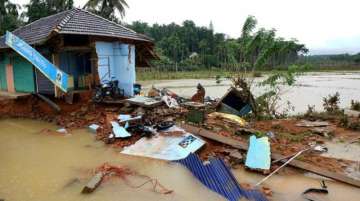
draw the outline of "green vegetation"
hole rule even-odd
[[[13,30],[20,26],[22,23],[22,21],[19,14],[19,10],[18,10],[20,6],[11,2],[8,0],[0,0],[0,35],[3,35],[6,31],[7,30]]]
[[[0,35],[2,35],[7,31],[12,31],[21,26],[27,24],[44,17],[51,15],[74,8],[74,0],[32,0],[27,4],[24,5],[23,13],[21,13],[21,6],[17,4],[12,3],[11,0],[0,0]],[[116,17],[116,12],[118,12],[122,18],[125,14],[125,9],[128,5],[125,0],[89,0],[84,6],[84,8],[107,19],[114,21],[118,23],[121,21]]]
[[[285,139],[292,142],[302,142],[305,138],[306,137],[311,135],[311,132],[307,131],[306,132],[298,133],[295,134],[291,133],[286,133],[282,132],[276,133],[277,137],[281,139]]]
[[[257,22],[254,16],[249,16],[245,21],[242,30],[242,35],[238,38],[229,38],[223,33],[214,33],[213,27],[211,23],[209,27],[198,27],[192,20],[186,20],[180,25],[173,23],[166,25],[155,24],[151,26],[144,22],[136,21],[126,26],[140,33],[143,33],[153,38],[156,44],[157,52],[160,56],[160,60],[154,62],[154,65],[168,71],[183,71],[216,68],[225,68],[234,71],[241,69],[251,69],[255,67],[258,69],[272,69],[279,66],[286,69],[288,65],[293,63],[298,59],[298,55],[306,53],[308,51],[303,44],[299,44],[295,39],[287,40],[276,36],[276,31],[273,29],[268,30],[264,28],[256,29]]]
[[[116,11],[120,13],[121,18],[125,16],[125,7],[129,7],[125,0],[88,0],[84,7],[85,8],[94,13],[112,21],[116,22],[120,22],[116,16]]]
[[[359,70],[360,68],[360,53],[359,53],[352,55],[348,54],[326,55],[315,55],[305,56],[301,55],[298,60],[297,63],[302,64],[308,64],[312,66],[313,68],[321,70],[350,70],[355,69]]]
[[[28,18],[27,23],[30,23],[43,17],[44,17],[58,13],[63,11],[68,10],[73,8],[73,0],[30,0],[30,2],[29,3],[25,5],[26,11],[22,14],[24,15]]]
[[[353,110],[360,111],[360,101],[351,100],[351,107],[349,107]]]
[[[332,94],[334,95],[329,94],[328,97],[323,97],[323,106],[325,111],[329,113],[335,113],[339,111],[339,108],[340,96],[339,92],[334,93],[336,94]]]
[[[159,79],[193,78],[203,78],[213,76],[212,72],[205,74],[202,72],[218,70],[228,76],[228,72],[251,71],[256,71],[287,70],[288,67],[294,64],[299,66],[308,65],[317,70],[360,70],[360,53],[353,55],[346,54],[332,55],[305,55],[308,51],[304,44],[299,43],[296,39],[287,40],[276,35],[276,31],[273,29],[257,28],[257,19],[253,16],[248,16],[243,25],[241,34],[236,38],[231,38],[224,33],[215,33],[213,24],[210,22],[209,27],[198,26],[191,20],[184,21],[181,25],[173,23],[169,24],[156,24],[150,25],[145,22],[136,21],[131,24],[124,25],[140,33],[143,33],[154,39],[157,54],[159,55],[160,59],[153,62],[153,66],[156,67],[155,73],[166,74]],[[21,6],[10,2],[13,0],[0,0],[0,35],[4,34],[6,30],[11,31],[22,25],[30,23],[40,18],[73,8],[73,0],[32,0],[21,9]],[[120,24],[120,20],[116,14],[120,14],[122,18],[125,14],[125,10],[129,7],[126,0],[88,0],[83,8]],[[177,72],[179,71],[196,71],[194,76],[183,72],[185,77],[177,76],[181,74],[170,75],[170,72]],[[145,72],[144,79],[148,77],[153,77],[150,72]],[[254,74],[255,77],[260,74]]]

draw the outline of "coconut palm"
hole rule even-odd
[[[129,7],[126,1],[124,0],[90,0],[84,5],[84,9],[85,8],[108,19],[112,20],[116,19],[115,14],[116,9],[120,14],[120,15],[122,19],[125,15],[125,10],[126,6],[127,8]]]

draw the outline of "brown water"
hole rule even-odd
[[[340,107],[349,107],[351,99],[360,100],[360,72],[335,72],[333,73],[309,73],[298,77],[295,86],[291,87],[283,87],[281,105],[285,106],[287,101],[290,101],[295,108],[293,114],[305,112],[307,109],[307,105],[315,105],[316,110],[322,110],[322,99],[329,94],[333,94],[336,92],[340,92]],[[183,80],[156,80],[143,82],[146,90],[153,85],[159,88],[168,88],[181,95],[187,97],[191,97],[196,91],[196,85],[199,83],[203,84],[206,90],[206,95],[215,98],[222,97],[226,92],[231,84],[230,80],[225,80],[218,84],[217,85],[215,79],[201,79],[197,80],[193,79],[185,79]],[[253,91],[256,96],[260,94],[265,90],[262,88],[254,84]],[[263,79],[265,78],[255,78],[255,83]]]
[[[92,135],[85,130],[75,130],[68,136],[39,134],[43,128],[56,129],[54,125],[38,121],[18,119],[0,120],[0,199],[15,201],[70,201],[74,200],[99,201],[114,201],[118,200],[137,201],[141,200],[152,201],[169,200],[173,201],[180,200],[184,201],[223,200],[220,196],[207,189],[184,168],[177,164],[172,164],[161,161],[136,157],[132,157],[120,154],[119,150],[107,147],[101,142],[96,141]],[[128,186],[121,180],[111,180],[103,184],[93,193],[85,196],[80,193],[89,178],[88,170],[100,165],[105,162],[120,165],[125,165],[141,173],[157,179],[165,186],[175,192],[170,195],[164,195],[153,192],[150,185],[135,189]],[[283,172],[279,175],[276,175],[264,183],[275,191],[273,200],[295,201],[303,199],[299,196],[306,188],[319,186],[319,180],[306,177],[299,173],[287,174]],[[329,200],[338,201],[336,200],[356,201],[360,200],[360,189],[336,182],[327,181],[330,191]],[[249,183],[253,184],[262,179],[263,176],[240,169],[233,172],[240,183]],[[143,182],[136,178],[130,178],[131,183],[138,184]]]
[[[99,201],[113,201],[118,200],[137,201],[144,200],[148,201],[173,200],[191,200],[196,201],[201,200],[214,201],[223,199],[203,186],[185,169],[177,164],[169,164],[164,162],[147,159],[130,157],[120,154],[118,150],[106,147],[102,142],[95,141],[93,136],[85,130],[78,130],[67,136],[56,136],[39,134],[40,130],[44,128],[54,129],[57,127],[47,123],[29,120],[0,120],[0,127],[0,198],[9,201],[70,201],[74,200]],[[97,167],[106,161],[112,164],[125,165],[141,173],[157,179],[166,187],[175,191],[172,195],[164,195],[152,192],[150,184],[136,190],[128,186],[121,180],[115,180],[102,184],[92,195],[81,195],[81,190],[88,180],[87,170]],[[134,184],[143,183],[134,177]],[[81,181],[75,182],[77,178]]]

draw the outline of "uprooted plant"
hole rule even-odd
[[[246,94],[247,100],[252,106],[255,116],[259,119],[264,119],[283,118],[287,116],[291,110],[294,110],[294,108],[289,101],[282,102],[282,96],[288,91],[290,87],[294,85],[296,80],[296,76],[300,75],[306,68],[302,66],[291,65],[286,71],[275,71],[271,74],[264,80],[254,85],[254,78],[249,78],[245,76],[245,73],[235,76],[232,80],[234,87],[238,88]],[[252,90],[256,86],[261,87],[265,91],[255,99],[253,95]]]

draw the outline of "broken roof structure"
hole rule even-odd
[[[85,89],[114,79],[119,81],[119,88],[124,91],[125,96],[133,96],[133,85],[136,80],[136,76],[135,67],[145,67],[150,66],[150,60],[158,58],[154,51],[154,43],[150,38],[109,20],[85,10],[75,8],[57,14],[42,18],[22,27],[18,28],[8,35],[13,35],[31,46],[56,67],[65,74],[69,75],[68,85],[71,92]],[[18,50],[13,47],[9,46],[5,43],[5,36],[0,37],[0,90],[5,90],[9,92],[22,92],[46,94],[58,96],[57,90],[49,76],[40,71],[31,59],[24,57]]]

